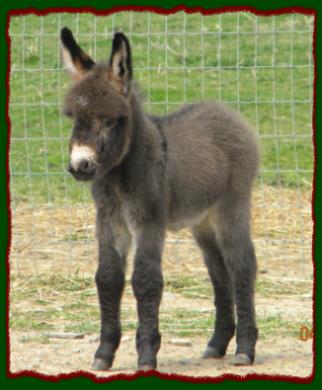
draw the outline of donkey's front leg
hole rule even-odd
[[[146,370],[155,369],[157,365],[157,353],[160,347],[161,337],[159,330],[159,308],[161,300],[163,287],[163,279],[161,269],[161,258],[164,239],[164,229],[159,226],[152,225],[141,228],[136,241],[137,247],[134,264],[134,270],[132,278],[132,284],[134,293],[137,300],[137,307],[139,324],[137,329],[136,344],[138,355],[138,370]]]
[[[101,321],[100,344],[95,354],[95,358],[92,367],[95,370],[107,370],[112,366],[116,350],[119,345],[121,336],[120,313],[120,304],[125,282],[125,277],[124,273],[125,269],[126,257],[130,243],[130,236],[124,225],[118,223],[111,226],[107,222],[105,226],[98,224],[99,258],[99,263],[95,279],[98,293],[101,315]]]

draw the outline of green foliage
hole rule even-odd
[[[63,204],[67,201],[81,202],[89,198],[87,187],[82,187],[71,180],[66,172],[68,157],[68,140],[71,124],[61,113],[61,104],[69,83],[60,63],[58,31],[61,26],[68,26],[74,31],[81,46],[95,58],[107,60],[113,31],[119,29],[130,35],[133,52],[134,73],[146,98],[146,111],[161,114],[176,108],[183,102],[192,102],[200,100],[220,100],[239,110],[261,135],[262,165],[261,182],[275,185],[309,187],[312,181],[313,157],[312,134],[312,30],[313,18],[299,14],[270,17],[257,17],[248,13],[228,13],[210,16],[188,15],[181,12],[167,17],[158,14],[121,12],[107,17],[95,17],[90,14],[52,14],[42,17],[30,15],[23,17],[13,17],[10,24],[11,50],[10,107],[11,128],[11,188],[15,201]]]

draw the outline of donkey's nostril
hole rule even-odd
[[[87,160],[82,160],[84,161],[81,161],[78,167],[78,171],[81,173],[85,174],[89,173],[93,170],[94,166],[95,165],[91,162]]]
[[[90,165],[88,161],[85,161],[81,163],[79,168],[80,168],[81,171],[85,172],[89,169],[89,165]]]
[[[80,180],[85,181],[93,179],[96,167],[95,162],[91,161],[91,160],[84,159],[80,161],[76,164],[76,166],[72,162],[69,164],[68,171],[76,180]]]

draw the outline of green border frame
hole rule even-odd
[[[320,14],[322,10],[322,0],[215,0],[211,1],[201,0],[186,0],[181,1],[168,0],[153,2],[146,0],[136,0],[130,1],[118,0],[109,0],[108,3],[98,0],[87,1],[81,0],[51,0],[47,1],[31,0],[11,0],[9,4],[2,5],[0,12],[1,39],[0,48],[3,59],[0,64],[3,86],[1,90],[1,114],[2,131],[0,131],[0,207],[1,211],[0,236],[1,240],[0,251],[1,259],[5,265],[8,254],[8,245],[10,238],[10,214],[8,206],[7,170],[8,158],[8,135],[7,92],[8,46],[6,41],[7,29],[7,19],[10,11],[19,10],[23,13],[30,8],[41,11],[58,8],[91,8],[100,11],[115,7],[137,6],[146,7],[160,7],[169,9],[183,4],[187,7],[201,7],[205,10],[223,8],[248,8],[252,7],[258,11],[276,11],[280,9],[302,7],[306,9],[315,10],[316,19],[315,32],[315,62],[316,66],[315,91],[315,105],[313,122],[316,130],[312,136],[315,141],[315,171],[313,196],[314,204],[312,209],[315,218],[314,233],[313,255],[315,262],[315,271],[316,281],[319,280],[319,270],[316,266],[316,261],[322,253],[322,245],[318,243],[321,233],[317,221],[322,211],[318,201],[320,193],[319,186],[322,182],[322,178],[320,177],[318,151],[322,146],[322,137],[317,130],[322,121],[322,112],[319,107],[321,88],[321,82],[318,76],[319,66],[318,58],[322,56],[322,35],[319,36],[320,28]],[[57,383],[64,387],[87,385],[87,387],[97,385],[90,378],[72,378],[66,379],[62,378],[58,381],[52,382],[42,379],[29,377],[9,378],[7,370],[7,353],[6,349],[7,339],[7,314],[1,322],[3,339],[0,354],[0,382],[5,388],[15,386],[32,386],[37,389],[41,386],[52,386]],[[154,376],[136,378],[133,382],[133,380],[115,380],[107,385],[118,387],[125,385],[144,386],[162,385],[189,386],[195,386],[197,383],[188,383],[175,379],[161,379]],[[309,386],[321,384],[322,373],[320,366],[319,352],[321,345],[319,335],[315,331],[315,348],[316,352],[315,371],[315,376]],[[0,269],[1,303],[5,310],[7,306],[7,278],[6,267],[2,265]],[[282,382],[282,386],[299,386],[303,381],[292,382],[272,377],[268,380],[261,380],[260,386],[270,386],[272,381]],[[230,386],[233,382],[242,386],[258,386],[257,380],[250,379],[245,382],[239,382],[235,379],[222,381],[221,386]],[[316,308],[320,299],[321,290],[316,282],[315,295]],[[316,330],[322,320],[316,316]]]

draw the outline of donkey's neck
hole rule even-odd
[[[144,141],[146,137],[146,117],[144,113],[143,108],[136,93],[133,93],[131,97],[130,104],[131,109],[132,125],[132,144],[139,144],[140,140]]]
[[[132,126],[131,139],[128,151],[120,164],[113,169],[108,175],[110,180],[121,185],[122,188],[127,191],[131,191],[140,186],[140,178],[144,177],[148,170],[154,162],[159,161],[162,150],[159,131],[144,112],[139,98],[134,92],[130,101]],[[143,175],[141,170],[145,171]]]
[[[132,126],[132,137],[131,144],[132,148],[135,153],[135,159],[139,158],[142,159],[146,158],[154,160],[154,158],[158,159],[159,157],[161,147],[160,138],[160,134],[154,123],[152,123],[148,116],[145,114],[140,100],[136,94],[133,94],[131,100]]]

